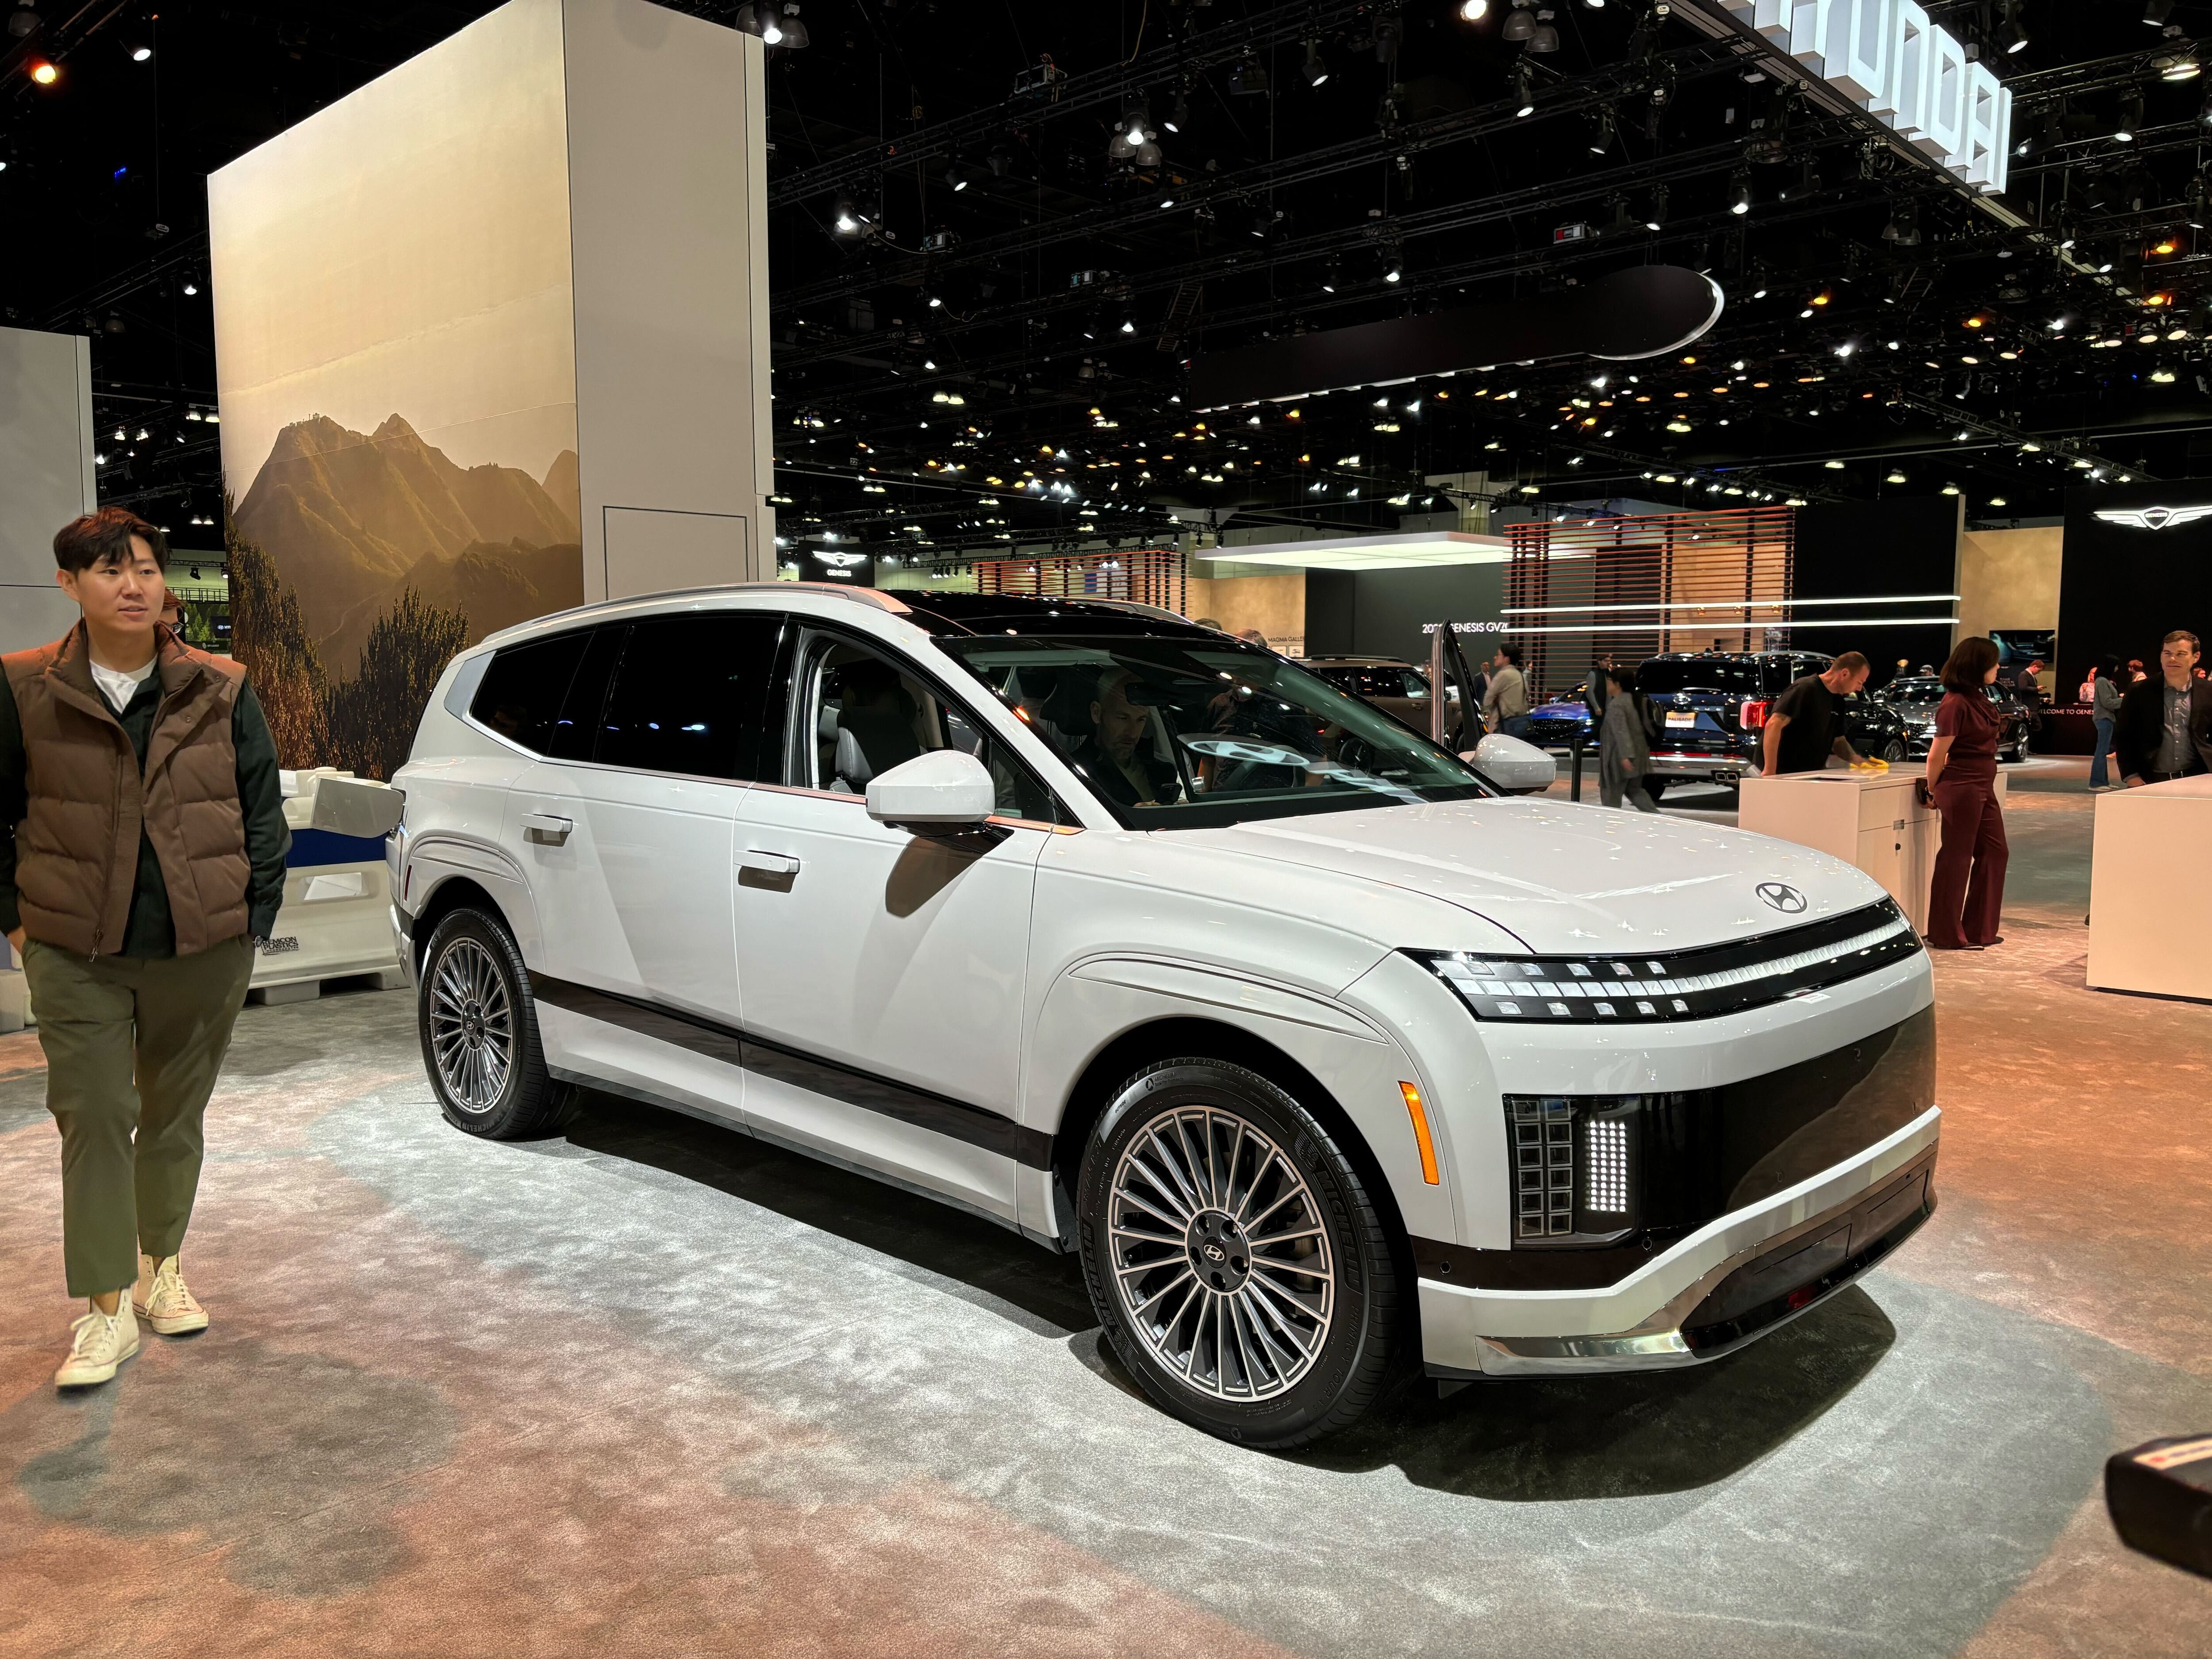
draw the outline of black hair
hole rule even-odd
[[[134,537],[145,541],[157,563],[167,565],[168,550],[165,535],[160,529],[125,508],[112,505],[76,519],[58,532],[52,542],[58,568],[76,574],[97,565],[120,564],[131,557],[131,542]]]
[[[1509,644],[1500,644],[1499,652],[1510,665],[1517,667],[1521,666],[1522,655],[1521,647]]]
[[[1984,636],[1970,636],[1960,641],[1947,659],[1941,672],[1942,684],[1949,690],[1968,693],[1979,691],[1990,670],[1998,665],[2000,653],[1995,641]]]

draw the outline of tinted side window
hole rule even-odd
[[[634,623],[606,706],[593,758],[603,764],[749,781],[759,775],[766,690],[776,654],[782,618],[770,612],[720,612],[649,618]]]
[[[586,762],[591,758],[610,682],[630,629],[628,624],[614,624],[594,629],[563,700],[544,752],[553,758]]]
[[[578,631],[501,649],[486,669],[469,711],[475,720],[520,746],[537,753],[550,753],[557,717],[590,636],[588,631]]]

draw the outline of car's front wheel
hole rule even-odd
[[[1087,1146],[1078,1186],[1082,1256],[1091,1301],[1115,1352],[1156,1402],[1195,1426],[1250,1446],[1287,1447],[1312,1440],[1357,1419],[1385,1387],[1399,1312],[1399,1291],[1384,1225],[1360,1176],[1328,1130],[1296,1099],[1257,1073],[1219,1060],[1196,1057],[1158,1062],[1129,1079],[1102,1115]]]
[[[496,1139],[525,1139],[552,1129],[572,1091],[547,1073],[526,968],[516,944],[501,920],[473,908],[456,908],[440,921],[426,950],[418,985],[418,1034],[427,1069],[446,1119],[470,1133]]]

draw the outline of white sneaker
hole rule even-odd
[[[120,1364],[135,1355],[140,1346],[137,1325],[129,1297],[119,1297],[115,1314],[101,1314],[94,1305],[74,1322],[71,1352],[53,1377],[58,1388],[82,1387],[105,1382],[114,1376]]]
[[[205,1329],[210,1322],[209,1315],[187,1288],[181,1276],[180,1258],[175,1255],[158,1260],[141,1252],[140,1275],[131,1299],[135,1313],[145,1318],[155,1332],[167,1336]]]

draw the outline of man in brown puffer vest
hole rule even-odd
[[[106,1382],[138,1349],[137,1317],[164,1335],[205,1328],[209,1317],[184,1284],[179,1255],[202,1167],[204,1114],[252,969],[255,942],[267,937],[282,901],[288,843],[275,750],[262,712],[238,664],[189,649],[160,620],[164,594],[162,532],[124,509],[112,507],[74,521],[55,537],[58,582],[84,611],[81,623],[55,643],[0,658],[0,925],[27,971],[48,1068],[48,1104],[63,1135],[64,1262],[70,1295],[89,1300],[55,1381],[64,1388]]]

